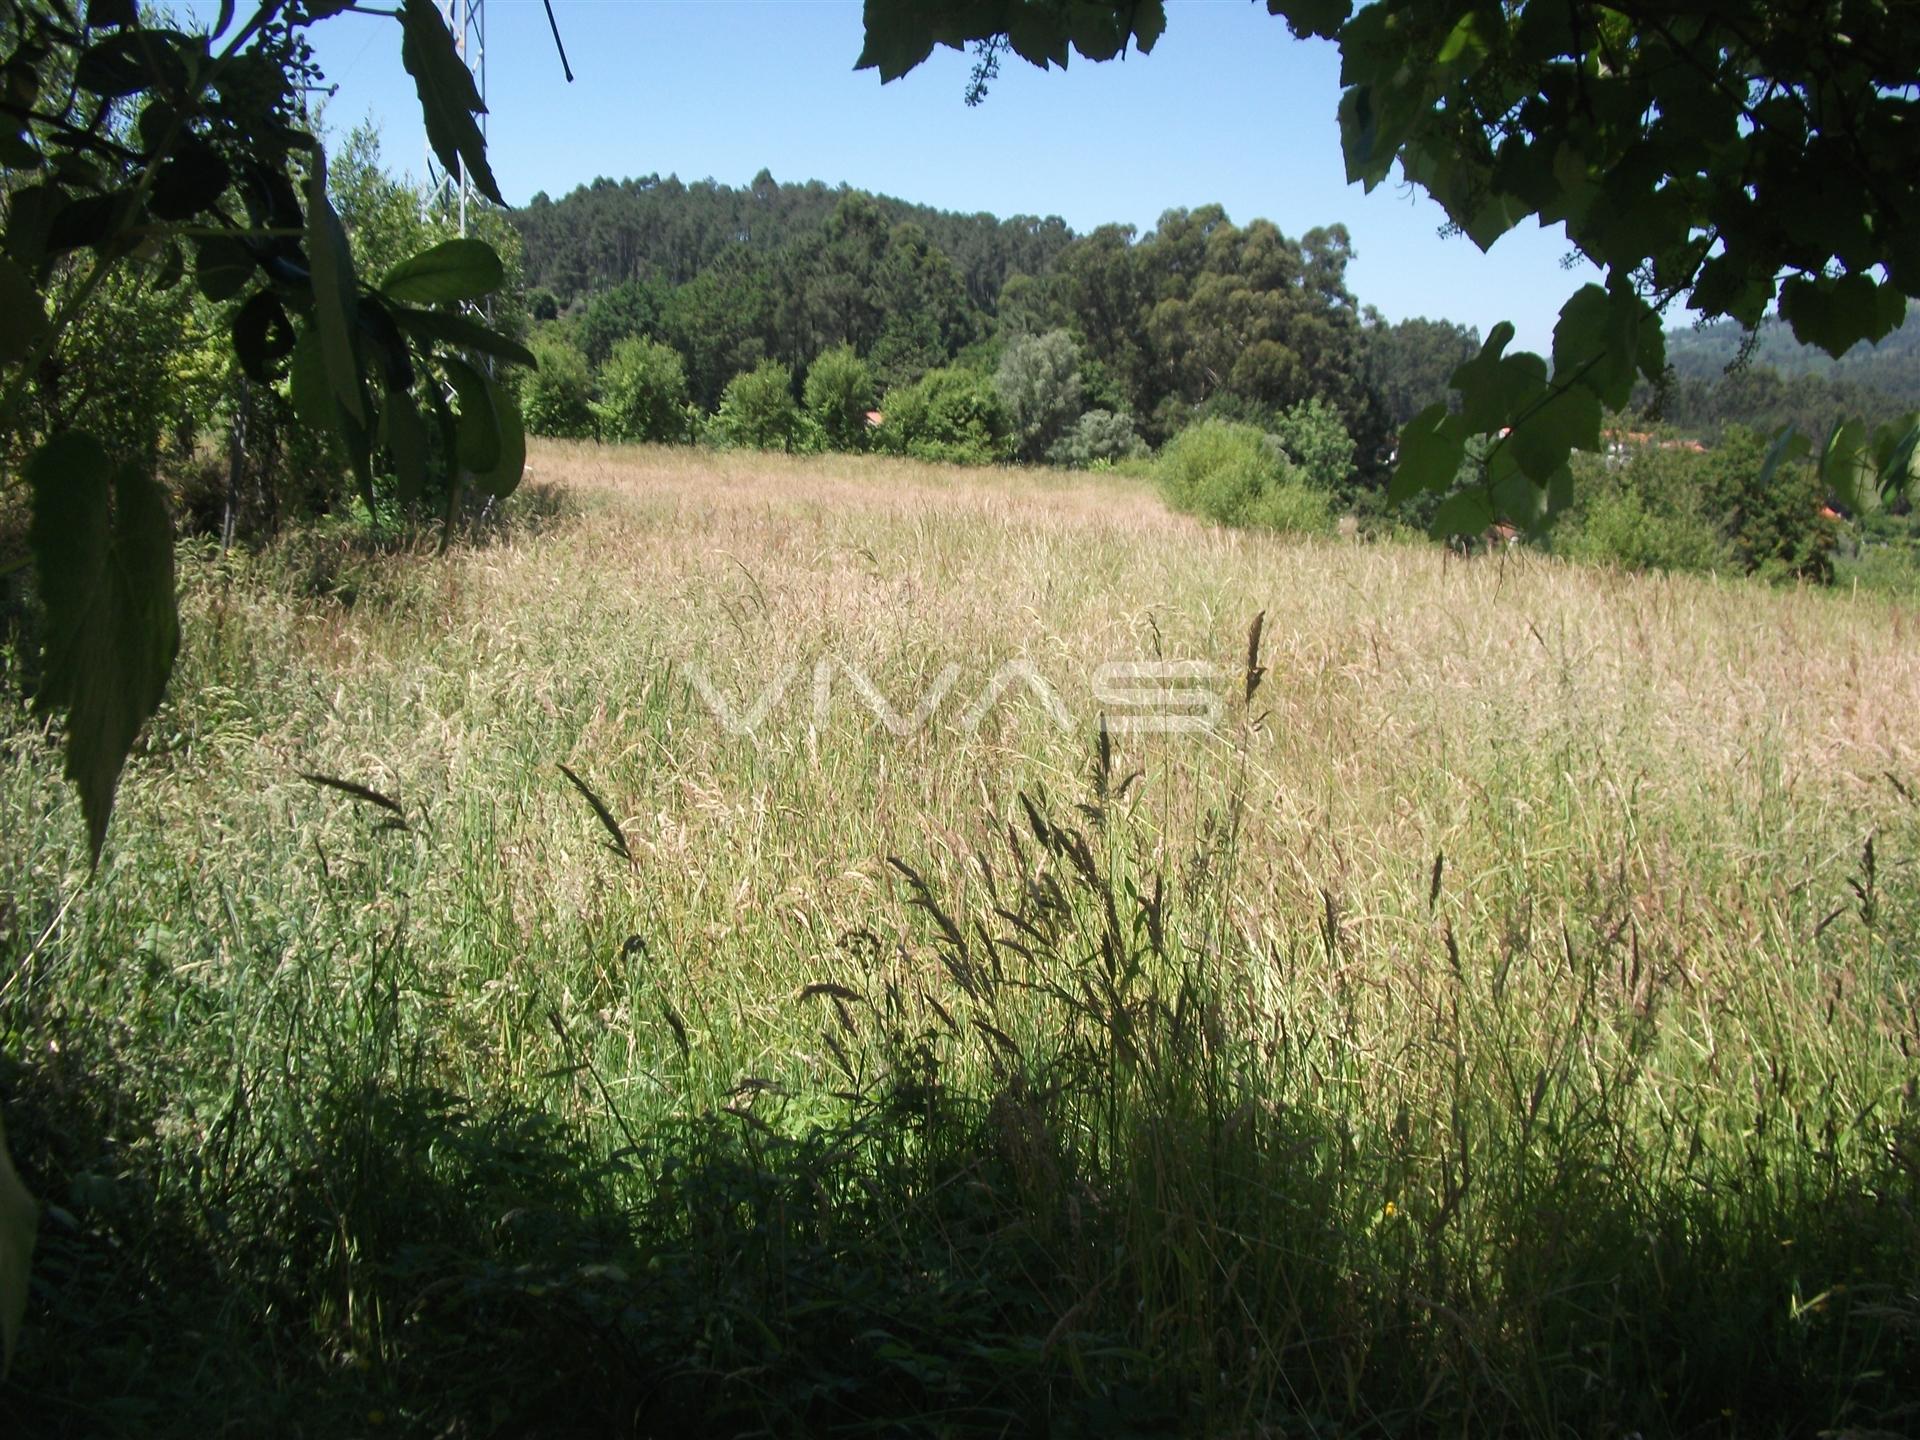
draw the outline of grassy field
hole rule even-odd
[[[1920,1428],[1920,611],[1884,598],[1601,573],[1525,556],[1464,562],[1423,546],[1285,542],[1195,525],[1135,481],[873,462],[540,445],[516,514],[450,554],[379,552],[345,529],[251,555],[184,554],[186,648],[94,876],[55,750],[16,706],[0,754],[0,1095],[24,1178],[47,1203],[30,1324],[0,1411],[5,1434],[570,1434],[1893,1435]],[[1102,665],[1203,661],[1207,732],[1135,733]],[[854,672],[906,717],[957,666],[923,725],[877,721]],[[750,733],[730,733],[701,687],[744,714],[769,697]]]

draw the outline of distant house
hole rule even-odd
[[[1606,454],[1610,463],[1623,463],[1636,450],[1651,448],[1700,455],[1708,453],[1708,446],[1696,439],[1659,439],[1650,432],[1618,430],[1605,432]]]
[[[865,424],[870,429],[879,428],[882,424],[884,419],[883,412],[876,410],[865,411]]]

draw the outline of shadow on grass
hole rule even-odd
[[[348,513],[293,527],[259,550],[258,568],[292,595],[336,601],[344,610],[363,605],[387,607],[405,603],[424,579],[434,579],[434,568],[392,563],[409,559],[432,559],[450,540],[439,521],[373,526]],[[481,550],[538,537],[574,520],[580,513],[576,500],[564,488],[550,483],[526,481],[509,500],[470,502],[462,509],[450,543],[457,550]]]
[[[285,986],[217,999],[161,966],[139,1005],[114,988],[141,962],[91,957],[100,994],[17,991],[0,1014],[8,1129],[26,1181],[47,1203],[27,1331],[0,1406],[0,1433],[40,1435],[681,1435],[685,1434],[1887,1436],[1920,1429],[1920,1132],[1913,1085],[1867,1104],[1817,1071],[1759,1064],[1732,1089],[1677,1079],[1643,1088],[1653,1011],[1605,998],[1606,946],[1564,947],[1538,1014],[1460,957],[1410,976],[1420,1031],[1393,1057],[1319,1028],[1340,1018],[1261,1009],[1206,937],[1182,950],[1159,876],[1129,873],[1113,847],[1029,804],[987,901],[961,910],[910,866],[895,862],[933,937],[914,957],[867,934],[859,975],[806,987],[847,1088],[743,1083],[720,1111],[605,1117],[580,1130],[533,1106],[462,1097],[433,1082],[440,1046],[398,933],[342,966],[332,945],[272,966]]]
[[[1207,1090],[1199,1070],[1122,1097],[1108,1061],[1064,1050],[969,1089],[905,1067],[834,1122],[798,1132],[730,1111],[675,1124],[612,1154],[531,1110],[480,1110],[433,1088],[339,1084],[273,1103],[238,1094],[189,1146],[156,1131],[142,1088],[117,1084],[110,1056],[50,1049],[8,1078],[10,1128],[30,1184],[54,1206],[42,1233],[32,1311],[13,1382],[0,1391],[0,1430],[19,1435],[912,1433],[1024,1435],[1545,1433],[1603,1435],[1904,1434],[1915,1421],[1915,1154],[1897,1146],[1872,1176],[1752,1176],[1747,1196],[1660,1193],[1617,1171],[1621,1158],[1575,1133],[1536,1142],[1512,1192],[1370,1215],[1387,1170],[1408,1157],[1373,1153],[1297,1108]],[[1156,1063],[1209,1064],[1205,1024],[1160,1039]],[[1476,1204],[1495,1214],[1472,1254],[1450,1237]]]

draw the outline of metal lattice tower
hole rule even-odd
[[[443,15],[454,38],[456,52],[472,73],[476,89],[484,106],[487,99],[485,0],[436,0],[436,5]],[[453,173],[440,171],[430,143],[427,147],[426,172],[429,180],[427,206],[433,209],[457,209],[459,235],[467,235],[470,182],[464,163],[458,163]],[[484,138],[488,119],[484,109],[477,119]]]

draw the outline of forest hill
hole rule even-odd
[[[782,185],[764,170],[746,187],[657,177],[596,181],[556,201],[543,194],[510,216],[522,239],[531,312],[600,370],[620,340],[645,336],[680,354],[692,404],[714,411],[729,380],[772,358],[802,379],[819,354],[847,345],[868,362],[881,393],[950,364],[991,371],[1007,341],[1061,328],[1078,342],[1083,407],[1129,417],[1155,446],[1198,417],[1261,421],[1311,398],[1335,409],[1355,441],[1356,462],[1368,475],[1398,425],[1447,392],[1448,375],[1479,348],[1477,331],[1441,319],[1388,322],[1346,287],[1351,240],[1340,224],[1313,228],[1294,241],[1267,219],[1236,226],[1218,205],[1167,212],[1148,234],[1115,223],[1078,235],[1059,218],[955,213],[817,181]],[[1663,395],[1643,386],[1635,410],[1709,439],[1730,422],[1768,431],[1790,420],[1817,431],[1837,413],[1896,413],[1920,402],[1920,326],[1833,365],[1814,365],[1785,337],[1763,336],[1755,362],[1722,374],[1740,348],[1720,327],[1674,335],[1675,382]]]

